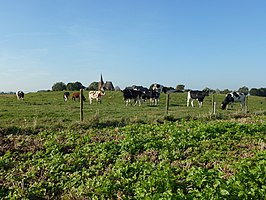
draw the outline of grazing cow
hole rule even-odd
[[[89,91],[89,100],[91,105],[92,103],[92,102],[94,99],[98,102],[96,103],[100,102],[101,104],[102,99],[105,94],[104,90],[102,89],[98,91]]]
[[[64,92],[63,99],[64,97],[64,101],[67,101],[70,95],[70,93],[68,92]]]
[[[191,106],[194,107],[193,101],[196,99],[198,102],[200,108],[202,107],[203,101],[205,97],[205,96],[209,96],[209,95],[208,91],[200,91],[196,90],[194,91],[190,90],[192,91],[188,91],[187,102],[187,106],[188,108],[191,100]]]
[[[138,102],[140,107],[143,101],[142,97],[143,95],[143,93],[141,89],[140,90],[141,86],[134,86],[132,87],[126,87],[123,91],[122,89],[124,101],[126,106],[127,106],[129,102],[132,106],[132,101],[134,101],[134,106],[137,105]]]
[[[17,99],[20,100],[24,100],[24,92],[20,90],[19,89],[16,93]]]
[[[75,92],[73,93],[72,94],[72,100],[74,100],[75,102],[76,98],[80,100],[80,92]],[[82,100],[85,101],[86,99],[82,93]]]
[[[231,92],[233,93],[228,93],[225,98],[221,105],[223,110],[228,108],[228,106],[230,103],[233,107],[234,102],[240,102],[241,108],[242,109],[244,109],[244,107],[246,103],[246,95],[242,93],[236,92]]]

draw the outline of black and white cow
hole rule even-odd
[[[134,86],[130,87],[126,87],[123,91],[122,89],[124,101],[126,106],[127,106],[130,102],[131,106],[133,101],[135,106],[136,105],[139,103],[139,107],[140,105],[141,107],[143,100],[142,98],[144,93],[143,92],[141,88],[144,88],[141,86]]]
[[[69,99],[70,93],[68,92],[64,92],[63,99],[64,97],[64,101],[67,101]]]
[[[234,102],[240,102],[241,108],[242,109],[244,109],[244,107],[246,104],[246,95],[242,93],[236,92],[231,92],[233,93],[228,93],[225,98],[221,105],[222,107],[222,109],[227,109],[229,104],[231,104],[233,107]]]
[[[151,91],[150,102],[151,105],[157,105],[159,104],[159,100],[161,92],[163,92],[164,86],[160,84],[155,83],[151,85],[150,90]]]
[[[19,89],[16,93],[17,99],[20,100],[24,100],[24,92],[20,90]]]
[[[209,96],[209,92],[204,90],[202,91],[196,90],[192,91],[194,90],[190,90],[189,92],[188,90],[187,102],[187,106],[188,108],[191,100],[191,106],[194,107],[193,101],[196,99],[198,101],[199,107],[202,107],[203,101],[206,96]]]

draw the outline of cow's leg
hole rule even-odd
[[[202,107],[202,102],[198,100],[199,109],[200,108]]]
[[[133,103],[134,99],[129,99],[129,102],[132,107],[132,101]]]
[[[130,103],[132,107],[131,99],[126,99],[125,102],[127,107],[129,103]]]
[[[191,106],[194,107],[194,102],[193,104],[194,100],[195,99],[191,99]]]
[[[140,98],[139,101],[139,106],[141,106],[143,102],[142,98]]]
[[[187,107],[189,107],[190,102],[190,98],[188,98],[187,101]]]
[[[241,108],[243,111],[245,107],[245,101],[242,101],[240,102]]]
[[[134,100],[134,105],[135,107],[138,103],[139,99],[137,98],[135,99]]]
[[[229,106],[230,103],[229,102],[226,106],[226,110],[228,110]]]

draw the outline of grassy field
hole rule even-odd
[[[0,115],[1,119],[0,123],[0,127],[12,126],[29,127],[43,127],[62,126],[66,127],[70,125],[75,124],[79,121],[80,117],[79,108],[79,102],[70,100],[66,102],[63,101],[63,92],[44,92],[40,93],[29,93],[25,95],[25,101],[18,101],[14,95],[0,95]],[[143,122],[151,123],[164,120],[166,116],[166,95],[162,93],[159,106],[150,106],[148,102],[144,102],[143,106],[125,106],[121,92],[106,92],[102,104],[97,104],[94,102],[91,106],[87,100],[84,104],[84,123],[89,124],[87,123],[99,122],[103,124],[109,124]],[[186,118],[187,119],[210,118],[212,111],[212,96],[206,97],[202,108],[198,108],[198,105],[196,101],[194,103],[195,107],[186,107],[186,93],[174,93],[170,95],[170,105],[168,113],[169,118],[176,119]],[[215,101],[217,102],[216,115],[211,118],[223,119],[245,115],[245,112],[241,111],[239,103],[229,110],[221,110],[220,105],[225,95],[215,95]],[[266,100],[261,97],[250,96],[248,99],[248,115],[262,114],[266,112]],[[84,91],[85,97],[88,98],[88,92]]]
[[[266,114],[266,99],[252,96],[248,98],[248,112],[240,111],[240,104],[229,110],[222,110],[217,106],[216,116],[212,115],[212,96],[207,97],[202,108],[194,107],[186,107],[186,93],[171,94],[169,113],[165,111],[166,94],[162,94],[159,106],[151,106],[146,102],[141,106],[124,106],[121,92],[107,92],[101,105],[84,103],[84,122],[79,122],[79,102],[68,101],[64,103],[62,92],[46,92],[26,94],[24,101],[18,101],[14,95],[0,95],[0,199],[130,199],[266,199]],[[214,95],[218,106],[222,102],[224,95]]]

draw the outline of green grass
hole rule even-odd
[[[208,119],[212,118],[217,119],[224,119],[240,117],[247,115],[252,115],[265,114],[266,110],[266,100],[261,97],[250,96],[248,99],[248,113],[241,111],[239,104],[235,104],[234,108],[227,110],[221,110],[220,105],[225,95],[215,95],[215,99],[217,103],[216,115],[212,117],[212,95],[205,98],[202,108],[198,108],[198,105],[196,101],[194,103],[195,107],[186,107],[186,93],[178,93],[170,94],[170,105],[168,115],[166,115],[166,95],[162,93],[159,106],[150,106],[148,102],[144,102],[143,106],[125,106],[122,96],[122,92],[106,92],[102,104],[97,104],[94,102],[91,106],[87,100],[84,104],[84,123],[100,122],[102,124],[125,124],[139,122],[151,123],[168,119],[174,120],[179,119]],[[18,101],[14,95],[0,95],[0,115],[1,119],[0,123],[0,127],[16,126],[25,127],[53,127],[62,126],[66,127],[72,124],[78,123],[80,119],[79,102],[70,100],[66,102],[63,101],[63,92],[45,92],[41,93],[29,93],[25,95],[25,101]],[[84,91],[85,97],[88,98],[88,91]]]

